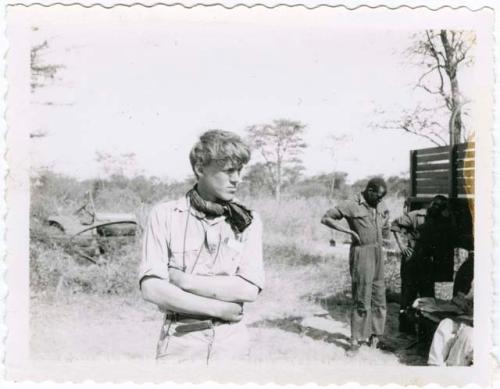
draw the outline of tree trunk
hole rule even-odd
[[[452,47],[450,44],[446,30],[440,30],[440,37],[445,53],[446,58],[445,63],[445,70],[450,80],[451,94],[449,108],[450,106],[451,114],[449,123],[450,145],[460,143],[462,130],[461,105],[461,99],[457,76],[457,69],[458,65],[455,52],[456,48]]]
[[[336,180],[334,175],[331,180],[330,187],[330,198],[333,198],[334,193],[335,189],[335,182]]]
[[[280,202],[281,196],[281,187],[282,183],[281,170],[281,161],[278,161],[277,166],[277,176],[275,192],[275,198],[277,202]]]
[[[276,162],[276,183],[275,198],[277,202],[280,202],[281,196],[282,174],[281,170],[282,166],[282,158],[280,150],[281,145],[282,144],[278,143],[276,153],[277,157]]]
[[[453,109],[451,113],[450,124],[450,135],[451,145],[455,144],[460,143],[461,139],[462,131],[461,104],[460,94],[458,85],[458,81],[455,73],[455,77],[450,78],[451,88],[451,97],[452,105]]]

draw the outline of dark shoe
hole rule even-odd
[[[413,322],[409,318],[407,312],[403,312],[399,314],[399,332],[411,335],[415,335],[416,333],[415,326]]]
[[[394,352],[394,348],[382,341],[380,339],[377,335],[373,335],[370,337],[369,344],[370,348],[374,349],[378,349],[383,351],[387,351]]]
[[[379,337],[375,335],[372,335],[369,340],[369,347],[373,349],[377,349],[380,341]]]
[[[400,312],[399,315],[399,326],[398,328],[399,332],[405,332],[407,327],[407,317],[405,312]]]
[[[360,344],[356,343],[351,343],[349,347],[346,351],[346,356],[350,358],[351,358],[358,354],[360,347],[361,347]]]

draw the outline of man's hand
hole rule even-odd
[[[172,284],[180,288],[181,289],[185,290],[188,288],[189,278],[190,278],[190,274],[184,272],[176,268],[169,268],[169,279]]]
[[[361,242],[359,235],[354,231],[351,230],[349,233],[351,236],[352,242],[356,244],[360,244]]]
[[[401,251],[401,253],[405,258],[409,258],[413,253],[413,249],[407,246],[408,247],[404,247]]]
[[[231,303],[227,305],[227,308],[222,311],[218,316],[221,319],[225,321],[232,322],[238,322],[242,319],[243,315],[243,304],[241,303]]]

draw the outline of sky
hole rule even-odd
[[[132,153],[136,156],[125,172],[181,180],[192,173],[187,154],[199,134],[208,129],[217,128],[235,131],[243,136],[248,126],[282,118],[300,121],[306,125],[305,141],[309,145],[302,156],[308,175],[334,171],[348,171],[350,181],[376,174],[391,175],[408,173],[409,150],[433,146],[428,141],[394,130],[372,129],[370,123],[395,118],[374,113],[380,110],[396,113],[430,97],[412,87],[423,69],[406,64],[402,53],[411,43],[414,30],[384,28],[358,29],[333,23],[332,15],[312,20],[295,13],[257,14],[247,11],[229,16],[222,14],[145,9],[133,16],[129,13],[80,10],[78,15],[63,15],[63,8],[55,15],[40,8],[25,25],[30,27],[23,39],[29,39],[32,46],[47,40],[49,47],[40,54],[42,63],[63,65],[54,78],[30,94],[30,132],[45,132],[45,137],[31,139],[32,169],[47,168],[83,179],[103,175],[103,166],[96,161],[97,152],[120,158],[121,154]],[[473,70],[468,70],[461,81],[465,93],[473,81]],[[251,163],[260,161],[255,152]]]

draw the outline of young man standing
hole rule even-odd
[[[383,335],[386,318],[386,306],[384,272],[383,240],[389,237],[389,212],[381,201],[386,194],[387,188],[385,181],[380,178],[374,178],[369,180],[364,191],[358,194],[352,199],[346,201],[327,211],[321,221],[325,225],[336,230],[350,235],[352,241],[350,251],[350,271],[352,279],[352,292],[353,304],[351,314],[351,345],[347,352],[349,356],[355,355],[360,346],[360,341],[368,340],[371,347],[376,348],[379,344],[379,337]],[[337,220],[346,219],[348,228],[341,225]]]
[[[234,200],[242,168],[250,160],[250,148],[235,134],[227,131],[214,130],[205,132],[191,150],[190,160],[197,182],[184,198],[158,204],[151,211],[145,231],[143,246],[143,257],[140,272],[140,285],[144,299],[155,304],[166,313],[157,349],[157,358],[182,361],[191,360],[237,359],[249,355],[248,331],[242,320],[244,303],[254,301],[263,287],[264,277],[262,254],[262,226],[259,216]]]
[[[406,212],[392,222],[391,229],[401,252],[401,296],[399,322],[399,332],[415,333],[415,329],[408,317],[409,310],[417,297],[435,297],[435,282],[453,280],[454,249],[456,234],[456,224],[450,210],[448,198],[442,195],[437,195],[432,200],[428,208]]]

